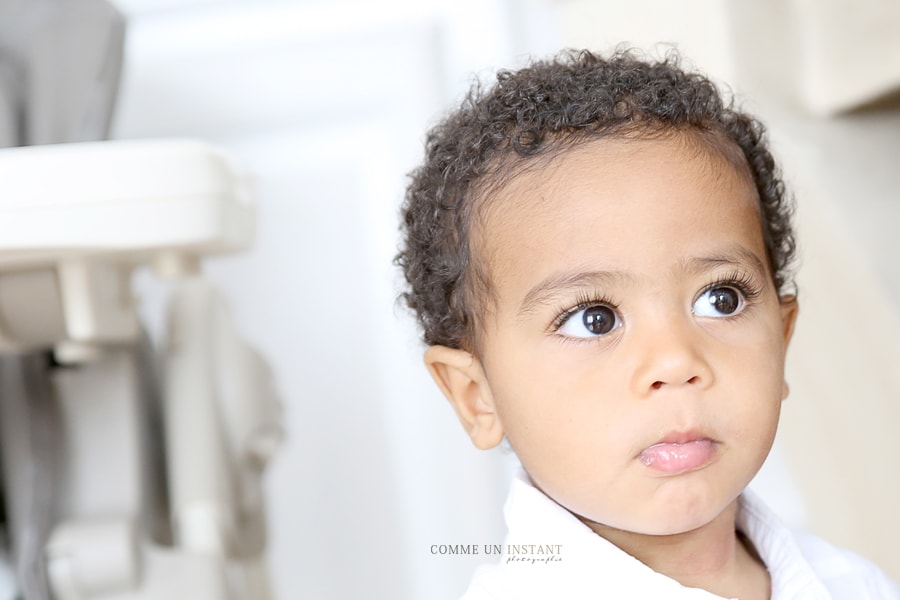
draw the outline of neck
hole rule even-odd
[[[654,570],[670,577],[685,586],[699,588],[727,597],[756,598],[769,599],[769,580],[767,571],[753,548],[735,531],[735,520],[737,505],[736,500],[713,521],[693,531],[672,535],[647,535],[611,528],[601,524],[592,522],[587,523],[594,531]]]

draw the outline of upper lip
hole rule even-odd
[[[716,440],[698,430],[686,430],[684,431],[674,431],[667,434],[649,447],[661,444],[684,444],[697,441],[711,441],[715,442]]]

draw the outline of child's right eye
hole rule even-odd
[[[611,332],[621,326],[621,322],[615,310],[610,306],[603,304],[593,304],[583,308],[577,309],[562,317],[560,325],[557,329],[557,333],[564,336],[576,338],[586,338],[602,336]]]

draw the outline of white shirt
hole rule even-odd
[[[500,562],[477,571],[463,600],[578,600],[582,599],[717,600],[721,597],[701,589],[684,587],[676,581],[653,570],[592,531],[575,517],[533,486],[525,472],[520,470],[514,477],[504,511],[508,530]],[[750,492],[744,492],[739,501],[736,526],[750,539],[771,574],[771,600],[900,600],[900,589],[873,565],[861,557],[835,547],[814,536],[794,534]]]

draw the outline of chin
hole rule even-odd
[[[612,529],[641,535],[654,536],[672,536],[687,533],[698,529],[713,521],[720,515],[722,511],[710,510],[700,511],[696,510],[686,511],[671,510],[663,511],[655,508],[650,512],[629,515],[626,517],[593,519],[575,514],[578,518],[595,531],[603,535],[603,529]]]
[[[709,498],[694,498],[687,502],[674,502],[656,506],[652,508],[652,512],[641,517],[637,517],[634,521],[637,526],[629,529],[634,532],[649,535],[664,536],[684,534],[701,528],[716,520],[731,505],[731,501],[716,500]]]

